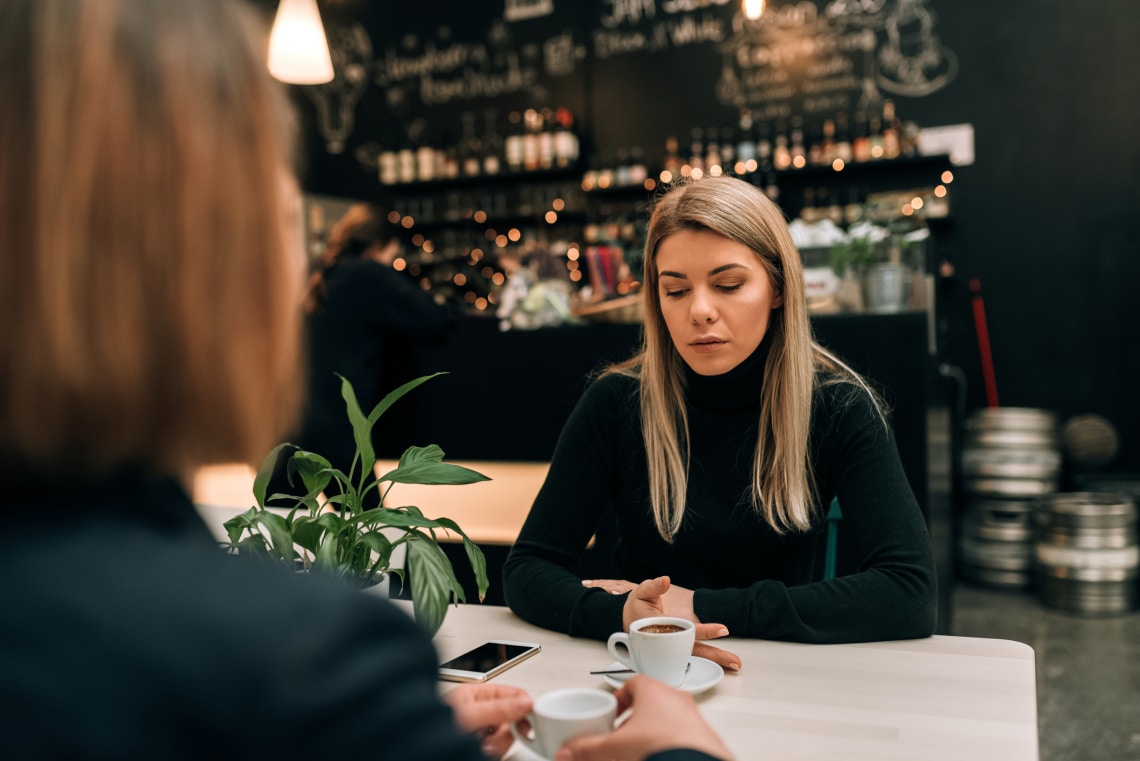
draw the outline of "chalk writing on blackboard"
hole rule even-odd
[[[327,83],[302,88],[315,105],[317,114],[317,128],[326,145],[326,150],[332,154],[339,154],[344,150],[346,141],[354,129],[356,105],[368,85],[368,70],[372,57],[372,42],[366,30],[358,22],[345,26],[330,26],[328,30],[330,53],[334,71],[334,79]]]
[[[372,79],[379,87],[402,92],[401,99],[406,102],[415,97],[423,106],[437,106],[453,102],[498,97],[509,93],[528,92],[536,95],[542,87],[543,76],[564,76],[573,74],[579,61],[585,58],[586,52],[569,31],[560,32],[540,43],[528,43],[516,48],[510,32],[501,20],[491,26],[485,41],[450,41],[447,35],[438,32],[437,39],[421,43],[414,35],[405,41],[401,50],[389,47],[374,61]]]
[[[505,0],[503,16],[504,20],[510,22],[531,19],[551,15],[554,10],[554,0]]]
[[[775,103],[796,99],[796,109],[807,114],[846,110],[871,114],[882,109],[883,91],[918,97],[931,94],[948,84],[956,74],[957,60],[952,52],[942,47],[933,30],[935,19],[922,0],[833,0],[820,6],[807,0],[773,8],[758,20],[747,20],[739,13],[732,19],[732,33],[722,47],[724,62],[715,90],[719,103],[756,108],[771,114]]]
[[[720,43],[728,37],[730,29],[728,21],[707,12],[699,17],[695,14],[683,15],[658,21],[645,28],[619,29],[596,29],[592,36],[594,55],[601,59],[627,54],[642,53],[706,43]]]
[[[894,93],[915,97],[928,95],[941,89],[953,80],[957,72],[957,59],[953,52],[941,46],[938,36],[933,33],[935,20],[933,12],[926,8],[924,0],[898,0],[897,5],[885,18],[886,43],[879,53],[879,87]]]

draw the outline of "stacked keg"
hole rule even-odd
[[[1137,607],[1140,590],[1137,583],[1140,563],[1137,528],[1137,508],[1130,496],[1106,492],[1067,492],[1041,498],[1036,510],[1036,550],[1038,595],[1044,604],[1077,613],[1089,615],[1124,613]]]
[[[1004,589],[1026,589],[1034,584],[1036,531],[1034,509],[1037,500],[1057,492],[1060,481],[1062,461],[1057,418],[1053,413],[1040,409],[998,407],[978,410],[966,419],[961,468],[965,505],[959,537],[959,567],[964,577],[977,583]]]

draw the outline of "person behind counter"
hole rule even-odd
[[[303,411],[300,429],[289,440],[299,448],[323,455],[336,469],[349,474],[357,448],[341,391],[341,375],[352,383],[360,406],[366,413],[390,390],[382,387],[386,365],[403,340],[439,338],[451,320],[448,308],[436,303],[410,279],[391,267],[403,248],[402,229],[390,223],[377,205],[362,203],[352,205],[331,230],[326,250],[311,275],[305,302],[309,354],[307,403]],[[286,467],[294,449],[288,447],[278,459],[278,466],[267,493],[305,494],[301,482],[290,484]],[[365,498],[367,507],[379,506],[379,490],[369,489]],[[365,474],[365,484],[375,479],[373,474]],[[328,488],[336,490],[335,479]]]
[[[680,184],[659,198],[652,210],[645,251],[643,347],[633,359],[608,368],[590,385],[564,427],[544,483],[504,567],[506,603],[524,620],[572,635],[603,639],[642,615],[662,613],[706,623],[706,637],[725,628],[735,636],[827,643],[925,637],[933,632],[936,614],[936,582],[928,531],[904,473],[882,403],[865,380],[812,338],[799,259],[780,209],[755,186],[727,176]],[[611,579],[580,580],[572,571],[606,514],[617,523]],[[842,508],[841,534],[848,555],[837,578],[825,580],[826,512],[834,497]],[[698,642],[704,654],[731,668],[740,666],[736,657]]]
[[[264,29],[245,5],[232,0],[6,0],[0,3],[0,182],[0,364],[0,512],[0,757],[149,759],[346,758],[476,761],[501,755],[512,741],[507,723],[524,717],[533,703],[523,690],[503,685],[465,685],[439,698],[436,651],[413,619],[387,601],[362,595],[335,580],[223,555],[185,490],[197,467],[215,462],[255,462],[291,422],[297,406],[304,261],[294,231],[298,189],[289,169],[294,143],[287,97],[266,71]],[[622,692],[623,705],[634,704],[634,718],[609,735],[583,739],[572,758],[644,758],[658,751],[689,747],[669,759],[731,757],[688,699],[647,680]]]

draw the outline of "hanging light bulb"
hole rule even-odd
[[[331,81],[335,77],[324,30],[315,0],[281,0],[271,30],[269,43],[268,68],[271,74],[280,81],[293,84],[319,84]]]
[[[750,20],[758,20],[764,11],[765,4],[765,0],[742,0],[743,12],[746,18]]]

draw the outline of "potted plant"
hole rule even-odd
[[[843,279],[842,285],[857,280],[860,305],[870,312],[881,313],[901,311],[904,307],[909,283],[909,268],[902,263],[900,245],[888,230],[871,226],[850,229],[847,241],[834,244],[829,251],[829,263],[835,273]]]
[[[297,449],[287,463],[290,481],[301,479],[306,495],[265,494],[279,455],[290,443],[280,444],[264,459],[254,481],[253,495],[257,505],[224,523],[228,539],[223,546],[232,552],[257,556],[309,570],[331,573],[364,587],[375,583],[387,573],[404,579],[403,569],[390,566],[394,549],[405,546],[415,620],[433,635],[439,629],[450,603],[466,600],[449,559],[439,545],[439,531],[451,531],[460,537],[475,578],[481,602],[489,585],[484,554],[451,518],[427,518],[417,506],[386,506],[384,499],[393,484],[465,484],[488,480],[486,476],[467,468],[442,462],[444,452],[436,445],[409,447],[400,458],[397,466],[372,481],[365,476],[374,470],[377,458],[372,444],[372,431],[382,414],[402,396],[440,373],[411,380],[385,396],[366,416],[360,408],[350,382],[341,376],[341,388],[357,449],[349,474],[334,468],[321,454]],[[382,490],[380,507],[364,510],[363,499],[371,489]],[[342,494],[322,499],[325,488],[335,479]],[[288,508],[287,515],[269,509],[267,505]]]

